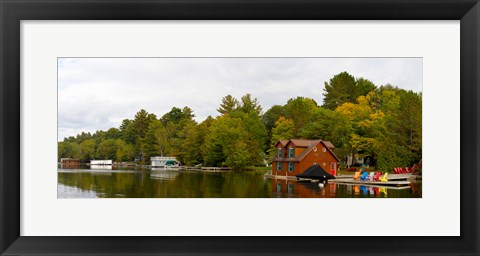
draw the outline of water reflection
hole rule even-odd
[[[309,198],[313,197],[332,198],[402,198],[418,198],[422,197],[421,192],[421,182],[412,182],[410,187],[396,188],[377,187],[362,185],[337,184],[333,181],[327,182],[301,182],[281,180],[272,180],[272,185],[276,186],[276,197],[296,197]],[[290,189],[282,189],[286,187],[290,187]]]
[[[152,169],[150,172],[150,178],[154,180],[174,180],[180,173],[177,171],[168,171],[162,168],[163,169],[157,168],[152,168]]]
[[[85,198],[94,197],[100,197],[111,198],[115,197],[138,198],[271,198],[344,198],[361,197],[374,198],[397,197],[421,197],[421,183],[415,183],[405,189],[399,190],[366,186],[339,184],[332,182],[325,183],[313,182],[297,182],[293,180],[264,179],[265,171],[217,172],[182,171],[158,169],[148,170],[141,170],[123,169],[114,167],[110,170],[92,169],[88,167],[79,167],[71,169],[58,169],[58,198],[64,198],[81,197]]]
[[[57,189],[58,197],[61,198],[97,198],[98,196],[96,192],[91,190],[84,190],[77,187],[71,186],[67,186],[62,184],[58,184]]]
[[[97,170],[112,170],[112,165],[90,165],[90,169]]]

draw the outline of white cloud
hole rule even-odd
[[[59,60],[58,84],[59,139],[85,131],[105,130],[111,127],[118,127],[123,119],[132,118],[138,110],[143,109],[161,116],[173,107],[190,106],[194,111],[197,121],[201,121],[209,115],[215,116],[222,97],[229,94],[239,98],[247,92],[259,99],[264,111],[276,104],[285,104],[289,98],[300,96],[313,98],[321,105],[324,82],[342,71],[346,71],[355,76],[369,79],[378,86],[389,83],[398,87],[418,92],[422,90],[422,58],[416,58],[63,58]]]

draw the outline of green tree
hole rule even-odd
[[[239,102],[237,99],[230,95],[226,95],[222,100],[222,104],[221,102],[220,106],[221,107],[216,110],[221,114],[227,114],[231,112],[239,107]]]
[[[374,91],[377,89],[374,83],[369,80],[363,78],[359,78],[355,80],[356,86],[356,93],[355,98],[357,98],[360,96],[366,96],[369,92]]]
[[[276,143],[280,140],[286,140],[294,138],[295,125],[294,124],[293,120],[289,119],[284,118],[286,117],[280,116],[282,117],[279,117],[274,126],[272,130],[271,134],[270,146],[268,152],[270,157],[273,157],[276,151],[275,146]]]
[[[355,78],[347,72],[343,72],[336,75],[327,82],[325,82],[324,92],[323,107],[333,110],[339,106],[346,102],[353,102],[356,98],[357,89],[356,88]]]
[[[80,157],[82,161],[89,161],[92,159],[94,159],[96,151],[96,141],[93,139],[89,139],[82,142],[79,147],[80,153]]]
[[[383,112],[377,111],[374,104],[371,104],[371,99],[375,97],[375,92],[371,92],[366,96],[360,96],[357,100],[357,104],[348,102],[338,107],[335,111],[336,115],[342,116],[343,120],[346,120],[349,128],[347,136],[349,137],[348,141],[344,141],[343,147],[348,150],[348,154],[352,155],[354,159],[357,154],[363,157],[367,156],[371,156],[375,157],[375,152],[377,152],[377,146],[382,139],[386,130],[385,123],[385,116]]]
[[[124,119],[121,124],[119,129],[121,134],[122,139],[127,143],[132,144],[136,143],[135,142],[135,135],[133,129],[132,120],[128,119]]]
[[[116,142],[114,139],[109,139],[102,141],[98,146],[96,154],[96,155],[98,159],[109,159],[116,160],[117,147]]]
[[[115,139],[116,151],[116,161],[122,162],[125,161],[130,161],[134,160],[134,150],[132,145],[131,144],[127,144],[125,141],[121,139],[117,139],[116,141]]]
[[[266,130],[264,125],[256,111],[243,112],[243,110],[230,112],[230,114],[221,116],[213,121],[205,140],[204,153],[204,160],[207,165],[220,166],[228,166],[238,170],[248,166],[253,166],[261,164],[264,160],[262,156],[266,135]]]
[[[178,123],[184,116],[182,111],[183,110],[177,107],[173,107],[168,113],[164,114],[160,120],[161,120],[164,125],[168,124],[170,122],[174,123]]]
[[[308,139],[320,139],[333,141],[332,140],[336,137],[332,135],[336,125],[335,121],[338,120],[337,119],[333,111],[322,107],[318,107],[312,115],[311,121],[306,123],[299,131],[298,134],[301,138]]]
[[[106,132],[101,130],[97,130],[93,135],[92,133],[92,139],[96,139],[95,140],[97,144],[97,145],[103,141],[104,139],[105,141],[106,136]]]
[[[167,136],[166,151],[165,149],[167,155],[176,157],[183,163],[184,161],[182,153],[182,147],[187,136],[188,130],[196,126],[197,124],[193,118],[195,117],[192,110],[188,107],[185,107],[179,111],[181,112],[175,112],[175,118],[170,119],[165,125],[165,129],[162,136]]]
[[[159,138],[160,134],[164,135],[164,128],[162,122],[159,120],[153,120],[149,125],[148,130],[145,136],[145,142],[144,144],[146,159],[150,159],[150,157],[161,155],[163,155],[163,153],[167,139],[166,136]]]
[[[285,140],[292,139],[294,134],[295,126],[293,120],[289,119],[287,119],[284,117],[280,117],[275,123],[275,125],[272,130],[272,135],[271,146],[275,145],[277,141],[281,140]]]
[[[272,136],[272,130],[275,124],[275,123],[281,116],[285,116],[285,114],[284,107],[280,105],[274,105],[263,114],[261,118],[266,128],[267,132],[266,145],[270,144]]]
[[[314,120],[315,115],[318,110],[318,106],[316,102],[311,98],[297,97],[298,98],[288,100],[287,103],[284,107],[285,111],[285,118],[293,120],[295,125],[295,129],[292,136],[297,136],[297,132],[304,126],[310,122]]]
[[[76,142],[77,144],[81,144],[82,142],[86,140],[91,139],[92,135],[88,132],[87,133],[83,132],[75,136],[75,138],[73,142]]]
[[[115,128],[111,128],[107,130],[105,137],[107,139],[117,139],[121,137],[121,133],[119,129]]]
[[[248,113],[252,112],[258,114],[256,115],[260,116],[262,112],[262,108],[257,98],[252,98],[251,94],[247,94],[243,96],[242,95],[241,102],[240,107],[239,107],[243,112]]]
[[[154,114],[148,113],[146,110],[142,109],[140,111],[136,113],[135,117],[132,122],[132,127],[135,134],[136,139],[139,139],[144,138],[146,133],[147,133],[150,123],[156,120],[156,115]]]
[[[404,136],[402,137],[406,138],[406,143],[408,147],[416,157],[414,157],[413,161],[417,162],[421,160],[422,152],[422,98],[421,94],[410,91],[406,91],[401,94],[400,100],[399,109],[398,119],[401,120],[400,125],[402,128]]]
[[[250,146],[249,148],[248,142],[242,141],[244,140],[239,140],[238,142],[237,140],[235,147],[231,149],[229,148],[226,152],[228,155],[225,160],[225,164],[235,170],[241,170],[246,167],[252,164],[252,160],[256,160],[254,156],[252,159],[252,156],[249,151]]]
[[[184,164],[189,165],[193,165],[202,164],[204,161],[203,154],[203,150],[205,139],[208,135],[209,129],[214,119],[209,115],[205,120],[198,125],[190,126],[187,131],[186,137],[182,145],[182,150],[180,154]]]
[[[377,88],[374,83],[369,80],[364,78],[360,78],[356,79],[353,76],[346,72],[342,72],[334,76],[329,82],[325,82],[324,94],[324,102],[323,106],[329,109],[334,110],[339,106],[346,102],[350,102],[354,103],[356,99],[360,96],[366,96],[369,92],[377,90]]]
[[[58,159],[60,162],[60,158],[79,158],[80,156],[79,146],[76,143],[67,141],[62,141],[64,142],[58,142]]]
[[[146,158],[146,151],[145,153],[146,143],[145,137],[151,123],[156,121],[157,119],[155,114],[148,113],[146,110],[142,109],[136,113],[135,117],[131,123],[127,126],[127,130],[132,130],[128,132],[133,133],[134,141],[130,144],[134,145],[135,156],[142,162],[146,162],[150,160]]]
[[[281,116],[285,116],[285,110],[283,106],[279,105],[273,105],[272,107],[265,112],[262,116],[262,120],[264,123],[266,127],[266,129],[270,131],[274,126],[276,122]]]

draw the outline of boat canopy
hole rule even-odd
[[[168,160],[164,163],[167,165],[172,165],[176,164],[176,161],[174,160]]]
[[[331,179],[335,179],[335,177],[327,172],[321,167],[318,165],[313,165],[308,168],[301,174],[296,175],[297,178],[303,178],[325,180]]]

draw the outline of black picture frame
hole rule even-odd
[[[97,0],[0,0],[1,33],[0,58],[1,81],[0,90],[0,255],[201,255],[217,254],[226,255],[304,255],[308,254],[331,255],[479,255],[479,158],[480,101],[479,97],[480,47],[480,6],[476,0],[282,0]],[[461,235],[457,237],[30,237],[20,236],[20,115],[21,111],[20,76],[20,20],[147,20],[151,19],[186,20],[206,19],[211,20],[412,20],[460,20],[461,26],[461,164]]]

